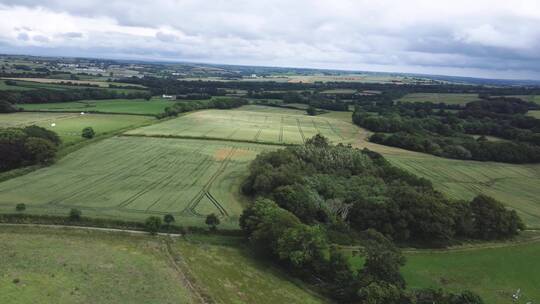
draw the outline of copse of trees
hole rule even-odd
[[[374,229],[399,242],[420,243],[433,246],[444,246],[452,243],[457,237],[486,239],[511,237],[524,227],[518,216],[512,211],[508,211],[499,203],[489,198],[490,204],[483,204],[493,216],[491,222],[481,220],[483,213],[474,208],[475,204],[467,202],[458,203],[450,200],[441,193],[435,190],[430,182],[393,166],[377,153],[367,150],[360,150],[341,145],[333,146],[322,136],[318,135],[307,141],[304,146],[294,146],[279,150],[260,154],[250,165],[250,174],[243,186],[243,192],[249,195],[265,197],[276,202],[278,206],[292,213],[305,224],[326,226],[331,232],[342,226],[357,232]],[[463,219],[466,214],[471,220],[470,228],[463,223]],[[489,234],[479,232],[486,229],[491,229]]]
[[[53,161],[57,150],[61,142],[56,133],[37,126],[31,126],[23,128],[0,128],[0,172],[9,170],[29,165],[40,164],[48,164]]]
[[[13,104],[23,104],[46,103],[66,102],[73,101],[91,99],[91,100],[112,99],[122,98],[123,99],[128,99],[145,98],[150,96],[148,92],[142,91],[125,93],[107,89],[91,88],[73,88],[75,89],[65,90],[41,89],[22,91],[0,91],[0,100]]]
[[[176,116],[181,113],[204,109],[209,109],[213,108],[218,109],[227,109],[236,108],[248,104],[248,100],[241,98],[234,98],[224,97],[208,100],[195,101],[187,102],[176,102],[173,106],[165,108],[165,112],[158,115],[158,118],[162,118],[170,116]]]

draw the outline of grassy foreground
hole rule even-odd
[[[188,240],[180,239],[171,240],[159,237],[67,229],[61,229],[0,226],[0,248],[2,255],[0,266],[0,303],[59,303],[201,303],[191,286],[211,303],[247,304],[252,303],[326,303],[326,301],[294,282],[274,266],[254,258],[251,254],[238,240],[220,237],[192,237]]]

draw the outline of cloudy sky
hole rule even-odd
[[[0,0],[0,53],[78,56],[127,59],[166,60],[273,66],[283,66],[422,73],[497,78],[540,79],[540,0],[453,0],[449,1],[423,0],[392,1],[336,0],[102,0],[73,1],[69,0]]]

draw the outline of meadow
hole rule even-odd
[[[197,303],[190,293],[187,287],[183,285],[179,274],[171,264],[160,241],[154,238],[114,233],[93,232],[81,230],[51,229],[24,227],[0,227],[0,250],[2,254],[0,266],[0,303],[6,304],[35,303],[52,303],[61,304],[84,303]]]
[[[422,102],[443,103],[451,105],[463,105],[469,102],[473,101],[478,100],[478,94],[469,94],[447,93],[412,93],[405,96],[399,99],[398,101],[405,102]]]
[[[537,111],[529,111],[528,114],[529,115],[534,117],[540,119],[540,110],[535,110]]]
[[[67,214],[70,208],[79,208],[87,216],[123,219],[142,220],[151,215],[161,216],[170,213],[177,217],[177,223],[191,226],[204,225],[204,218],[207,214],[214,213],[223,217],[222,227],[237,228],[238,218],[243,209],[239,186],[247,173],[246,169],[250,161],[260,152],[272,148],[262,145],[213,141],[152,138],[128,136],[110,138],[83,148],[66,156],[52,166],[0,183],[0,211],[11,212],[17,203],[27,204],[27,212],[39,214]]]
[[[166,107],[172,106],[175,102],[175,101],[155,97],[148,101],[143,99],[120,99],[98,100],[87,100],[72,102],[38,104],[22,104],[16,105],[26,111],[40,111],[77,112],[115,113],[135,114],[144,115],[156,115],[164,112]]]
[[[145,127],[129,131],[128,134],[152,136],[171,136],[191,138],[209,138],[253,142],[281,144],[301,144],[307,139],[319,133],[327,137],[333,142],[353,142],[359,129],[353,125],[336,119],[305,115],[303,111],[288,109],[258,106],[248,106],[233,110],[206,110],[193,113],[152,126]]]
[[[88,81],[79,81],[67,79],[25,78],[2,78],[5,79],[9,79],[15,81],[16,85],[12,86],[4,85],[0,87],[3,90],[35,90],[39,89],[62,90],[68,90],[90,88],[117,92],[118,93],[124,93],[143,92],[145,87],[135,85],[141,88],[109,88],[109,84],[113,84],[121,86],[132,85],[112,82]],[[69,82],[78,84],[77,86],[64,84],[60,82]]]
[[[155,119],[150,117],[129,115],[84,114],[76,113],[47,113],[25,112],[17,112],[19,113],[0,114],[0,127],[21,127],[31,125],[35,125],[55,131],[61,138],[64,144],[69,144],[84,140],[81,136],[82,129],[86,127],[92,127],[96,133],[96,136],[107,134],[116,131],[149,123]]]
[[[406,254],[407,264],[402,268],[402,272],[410,288],[442,288],[455,291],[468,289],[480,294],[486,303],[495,304],[512,303],[512,294],[521,289],[520,303],[537,303],[540,298],[540,275],[540,263],[537,262],[540,255],[540,242],[536,242],[498,248],[485,248],[464,250],[431,252],[427,251],[410,252]]]

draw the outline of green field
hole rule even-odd
[[[32,90],[31,88],[27,88],[19,86],[7,85],[4,80],[0,80],[0,90],[4,91],[21,91]]]
[[[67,303],[201,303],[192,288],[207,298],[207,303],[240,304],[265,303],[327,303],[304,288],[301,284],[293,281],[270,263],[258,260],[235,239],[232,243],[226,238],[220,237],[218,243],[207,237],[192,237],[188,240],[180,239],[173,240],[166,238],[82,230],[23,227],[0,227],[0,248],[2,255],[0,266],[0,304]]]
[[[540,110],[535,110],[537,111],[529,111],[528,114],[529,115],[534,117],[540,119]]]
[[[218,303],[243,303],[247,304],[256,303],[267,304],[282,303],[328,303],[324,300],[303,288],[303,284],[299,282],[293,282],[280,270],[271,264],[254,256],[245,246],[241,245],[244,239],[238,239],[235,245],[220,236],[213,241],[207,237],[195,237],[190,241],[177,240],[174,244],[174,248],[182,258],[194,279],[213,300]]]
[[[453,105],[463,105],[469,102],[473,101],[478,100],[478,94],[468,94],[446,93],[414,93],[408,94],[397,101],[404,102],[422,102],[443,103]]]
[[[55,131],[61,138],[64,143],[73,143],[83,140],[81,136],[82,129],[86,127],[92,127],[98,136],[119,130],[146,124],[154,120],[151,117],[128,115],[87,114],[83,115],[75,113],[47,113],[25,112],[17,112],[19,113],[0,114],[0,127],[21,127],[31,125],[37,125]],[[51,126],[54,122],[55,126]]]
[[[215,138],[239,141],[285,144],[299,144],[318,133],[327,137],[333,142],[353,142],[359,129],[350,123],[334,119],[304,115],[304,111],[258,106],[250,106],[234,110],[210,110],[200,111],[155,125],[132,130],[127,134],[135,134],[153,136],[159,135],[200,138]]]
[[[154,115],[163,113],[165,108],[172,105],[176,102],[174,101],[158,98],[153,98],[149,101],[142,99],[121,99],[99,100],[86,100],[74,102],[37,104],[22,104],[16,105],[27,111],[48,111],[69,112],[74,111],[83,112],[119,113],[149,115]]]
[[[16,304],[53,303],[57,304],[90,303],[196,303],[187,289],[182,283],[178,273],[171,263],[158,239],[146,237],[138,237],[122,234],[23,227],[0,227],[0,249],[1,253],[0,272],[0,304]]]
[[[213,212],[223,216],[222,226],[232,228],[237,227],[239,216],[242,210],[239,186],[247,173],[248,164],[258,153],[272,147],[250,144],[213,141],[170,139],[135,137],[114,137],[83,148],[68,155],[52,166],[0,183],[0,211],[5,212],[13,211],[16,203],[25,203],[28,207],[27,212],[42,214],[67,214],[70,208],[78,207],[88,216],[140,220],[152,215],[175,214],[180,225],[204,225],[204,216]]]
[[[410,253],[406,254],[407,262],[402,272],[410,288],[423,288],[427,287],[448,289],[456,292],[465,289],[471,290],[481,295],[485,302],[491,304],[500,304],[513,303],[512,296],[519,288],[522,294],[521,303],[537,303],[540,299],[540,265],[538,257],[540,256],[540,242],[499,248],[481,249],[474,249],[455,252],[451,251]]]
[[[76,81],[68,79],[52,79],[30,78],[10,78],[15,81],[17,85],[15,86],[9,86],[3,85],[7,88],[0,87],[0,89],[9,90],[34,90],[39,89],[62,90],[69,90],[89,88],[94,89],[98,89],[117,92],[118,93],[123,93],[144,92],[144,90],[140,89],[108,88],[109,83],[105,82],[89,81]],[[76,86],[72,85],[61,84],[60,81],[71,82],[77,82],[81,84]],[[84,86],[84,84],[98,85],[100,87],[90,86]],[[124,85],[128,85],[130,84],[115,83],[113,82],[111,84]],[[137,85],[130,85],[131,86],[139,86]]]

